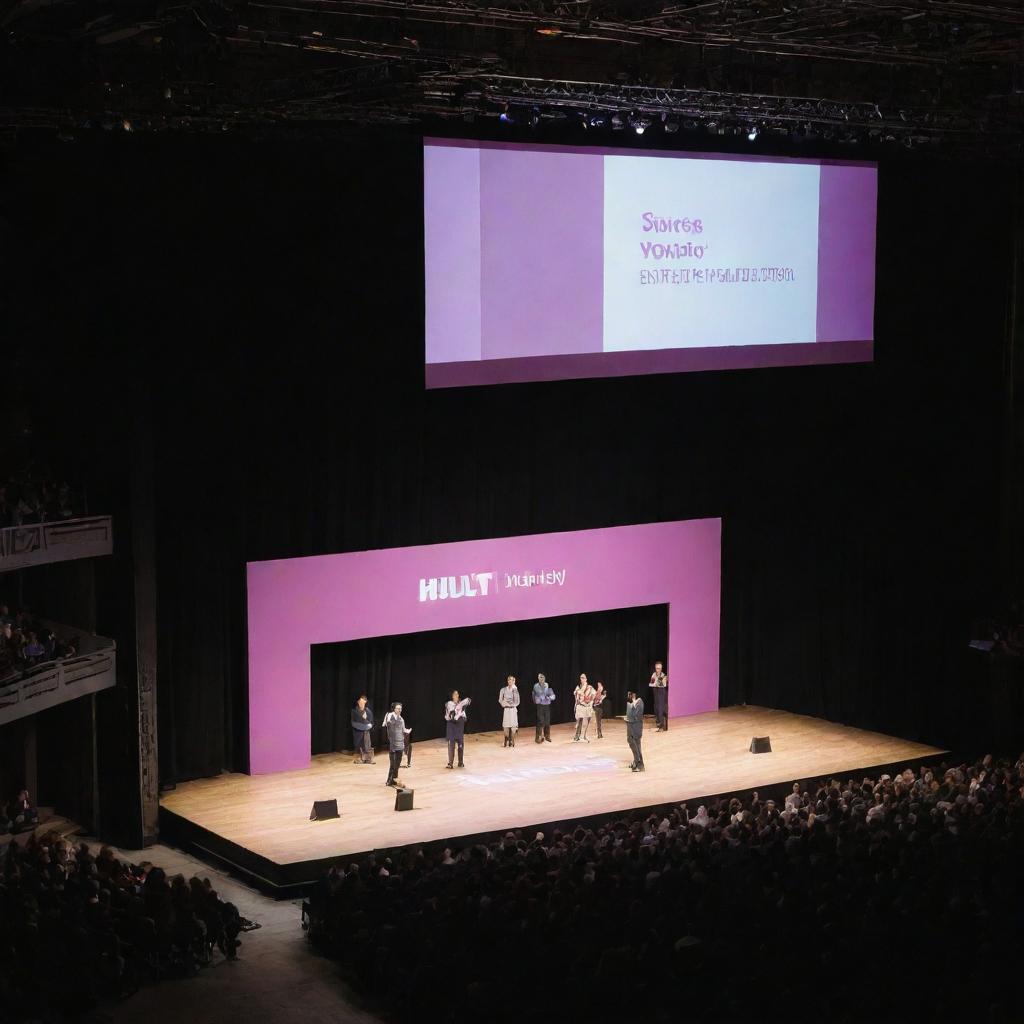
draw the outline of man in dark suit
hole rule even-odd
[[[626,726],[627,734],[627,740],[634,757],[631,770],[635,772],[641,772],[645,771],[642,753],[641,744],[643,728],[644,703],[635,692],[628,692],[627,697]]]
[[[374,719],[372,710],[368,704],[366,694],[361,694],[351,712],[351,724],[353,735],[354,763],[374,763],[371,731],[374,726]]]

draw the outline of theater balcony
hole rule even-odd
[[[112,516],[102,515],[30,524],[0,529],[0,572],[20,569],[43,564],[108,555],[112,553]]]
[[[114,686],[116,677],[116,645],[114,640],[96,635],[76,634],[77,653],[72,656],[40,663],[22,671],[0,679],[0,726],[67,702]],[[42,622],[57,633],[65,635],[76,633],[72,628],[60,624]]]

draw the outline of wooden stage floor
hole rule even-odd
[[[661,734],[647,721],[643,741],[646,772],[629,772],[630,755],[621,718],[607,721],[600,741],[592,724],[589,743],[574,743],[572,725],[553,726],[552,742],[536,745],[532,723],[520,729],[515,749],[503,749],[500,731],[466,736],[465,769],[446,770],[446,741],[435,739],[414,744],[412,769],[402,768],[399,778],[415,790],[415,810],[396,814],[394,791],[386,787],[387,755],[378,753],[375,765],[354,765],[351,754],[316,755],[308,769],[261,776],[229,774],[182,784],[161,799],[161,832],[237,864],[248,861],[248,871],[277,885],[294,884],[317,877],[319,861],[373,850],[489,833],[652,806],[934,756],[943,752],[925,745],[776,710],[739,706],[671,721],[669,730]],[[307,820],[313,800],[337,798],[341,817],[319,823]],[[772,753],[755,755],[747,751],[752,735],[771,737]]]

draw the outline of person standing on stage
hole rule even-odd
[[[351,712],[351,721],[355,759],[353,763],[374,763],[372,744],[372,732],[374,721],[372,709],[368,706],[366,694],[361,694]]]
[[[596,721],[597,731],[597,738],[603,738],[602,726],[603,716],[603,704],[607,694],[603,682],[599,680],[597,683],[593,701],[594,716]]]
[[[411,732],[411,728],[406,727],[402,713],[402,705],[399,701],[391,704],[391,709],[384,719],[383,726],[387,734],[389,749],[389,771],[386,785],[392,787],[399,785],[397,777],[405,748],[406,738]]]
[[[657,727],[657,731],[666,731],[668,727],[667,698],[668,676],[663,670],[662,662],[659,661],[655,663],[649,684],[653,691],[655,715]]]
[[[641,772],[645,771],[641,746],[643,726],[644,703],[637,694],[630,692],[627,696],[626,727],[627,731],[627,740],[634,759],[630,766],[632,771]]]
[[[520,696],[514,676],[508,675],[505,687],[499,691],[499,704],[503,710],[502,727],[505,733],[504,747],[514,747],[516,734],[518,730],[518,707],[520,703]]]
[[[446,733],[448,749],[448,759],[446,767],[452,769],[456,745],[458,749],[458,768],[464,768],[464,734],[467,718],[465,709],[471,702],[471,698],[460,699],[460,695],[457,690],[453,690],[445,707]]]
[[[550,706],[556,696],[554,691],[547,683],[543,673],[539,673],[537,683],[533,686],[532,698],[537,710],[536,731],[535,743],[551,742],[550,735],[551,713]]]
[[[594,714],[593,710],[594,688],[589,684],[586,674],[581,674],[579,684],[574,691],[575,709],[575,717],[577,721],[576,731],[573,742],[583,741],[588,743],[587,732]]]

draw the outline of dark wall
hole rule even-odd
[[[140,383],[151,388],[157,439],[161,771],[170,780],[246,767],[244,573],[245,560],[714,515],[724,519],[721,699],[785,708],[950,744],[967,694],[958,658],[972,617],[991,600],[999,555],[995,543],[1000,433],[999,397],[1010,231],[1008,177],[998,170],[912,161],[881,167],[878,244],[877,358],[873,365],[714,373],[425,392],[422,385],[421,170],[416,139],[359,137],[308,144],[128,137],[9,154],[3,216],[31,249],[19,278],[41,303],[21,303],[20,329],[60,345],[62,371],[94,378],[102,401],[91,408],[114,435],[130,430],[124,397]],[[65,418],[68,444],[83,443]]]

